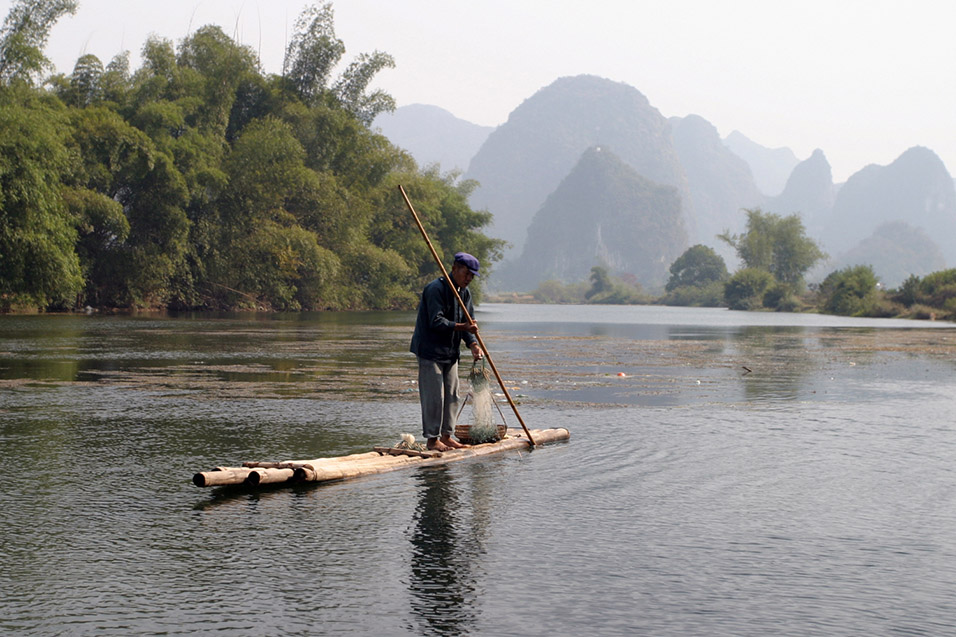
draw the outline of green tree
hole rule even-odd
[[[922,302],[937,308],[944,308],[951,299],[956,298],[956,268],[952,268],[931,273],[923,277],[919,285],[919,292]]]
[[[475,183],[470,181],[456,182],[453,174],[441,176],[432,170],[424,172],[394,172],[379,190],[382,198],[380,204],[372,206],[368,235],[371,243],[401,256],[410,268],[408,284],[417,294],[425,283],[435,276],[436,266],[398,190],[398,184],[403,185],[436,249],[446,266],[450,267],[452,255],[458,251],[465,251],[475,255],[483,265],[481,276],[471,283],[476,300],[480,299],[482,284],[492,262],[500,259],[504,241],[487,237],[481,231],[491,220],[490,212],[474,211],[468,206],[467,199]]]
[[[283,65],[283,76],[287,78],[298,95],[307,103],[313,103],[327,90],[332,71],[345,52],[345,44],[335,36],[332,4],[328,3],[320,6],[316,5],[309,6],[300,14],[295,23],[293,35],[287,48]]]
[[[245,126],[253,121],[279,112],[285,104],[282,97],[289,97],[281,91],[282,79],[274,76],[268,78],[258,74],[250,74],[243,77],[237,85],[226,132],[226,142],[233,143]]]
[[[48,78],[45,91],[31,85],[45,65],[41,50],[51,24],[75,3],[33,0],[16,3],[0,36],[0,99],[17,99],[29,109],[9,108],[0,100],[0,230],[0,302],[6,306],[23,302],[62,307],[78,302],[117,307],[397,308],[413,306],[422,284],[434,275],[435,265],[410,220],[396,185],[406,185],[439,252],[448,260],[458,249],[473,253],[488,267],[501,257],[502,242],[482,233],[492,216],[467,205],[475,182],[418,168],[411,156],[368,128],[374,116],[395,104],[388,95],[368,88],[375,74],[395,64],[391,57],[378,51],[358,56],[336,80],[333,74],[346,49],[333,30],[331,4],[310,8],[299,17],[284,76],[264,76],[252,51],[228,39],[219,27],[201,27],[175,47],[169,40],[152,36],[142,47],[142,66],[131,74],[127,51],[116,56],[105,68],[94,55],[81,56],[71,74]]]
[[[340,302],[333,295],[340,259],[330,251],[319,246],[314,235],[301,227],[281,223],[271,219],[264,219],[250,229],[248,233],[235,237],[229,248],[231,270],[225,273],[231,286],[219,285],[219,294],[233,305],[248,306],[250,300],[273,309],[284,310],[297,310],[303,307],[338,307]],[[230,296],[238,293],[239,299]]]
[[[611,276],[606,268],[602,266],[595,266],[591,268],[590,280],[591,286],[585,293],[585,298],[589,303],[604,304],[630,304],[646,302],[647,300],[640,285],[634,279],[627,281]]]
[[[820,292],[823,308],[830,313],[847,316],[861,316],[870,315],[878,300],[877,284],[878,280],[871,266],[865,265],[860,265],[847,268],[830,273],[820,285]]]
[[[803,278],[807,271],[826,256],[812,239],[806,236],[804,227],[798,215],[794,214],[786,217],[754,209],[745,211],[747,215],[747,231],[742,235],[732,235],[726,232],[718,237],[735,249],[745,267],[767,271],[779,282],[797,290],[803,285]]]
[[[581,282],[566,284],[557,280],[552,279],[540,283],[533,293],[533,297],[537,302],[546,303],[583,303],[586,301],[585,297],[588,287],[587,283]]]
[[[899,288],[891,293],[890,297],[893,301],[907,307],[909,316],[921,318],[933,318],[945,316],[952,320],[956,315],[956,268],[931,273],[922,278],[911,274]]]
[[[173,43],[167,39],[151,36],[142,47],[142,65],[130,78],[129,108],[134,112],[141,107],[154,101],[163,100],[179,103],[185,115],[192,117],[199,108],[201,101],[199,93],[199,82],[195,81],[191,84],[186,82],[178,65]],[[191,95],[191,89],[197,91]]]
[[[606,268],[602,266],[593,266],[591,270],[589,278],[591,285],[584,297],[589,300],[600,295],[605,294],[611,290],[613,286],[610,276]]]
[[[763,307],[763,299],[765,295],[772,287],[774,283],[774,278],[767,270],[756,268],[745,268],[734,274],[725,285],[724,296],[729,308],[735,310],[754,310]]]
[[[223,164],[231,185],[224,201],[232,221],[241,224],[244,232],[246,221],[254,223],[267,216],[282,216],[288,213],[291,201],[301,191],[315,186],[316,174],[306,167],[304,150],[287,123],[273,117],[267,117],[250,124],[235,143]]]
[[[89,54],[83,56],[76,62],[65,94],[61,94],[61,98],[69,105],[80,108],[92,105],[102,100],[102,80],[105,71],[101,62],[95,55]]]
[[[129,52],[125,51],[114,56],[108,64],[99,79],[101,96],[104,101],[110,104],[113,109],[117,110],[125,106],[131,86],[131,79],[129,67]]]
[[[343,259],[344,271],[343,288],[350,307],[362,307],[376,309],[396,309],[413,305],[417,300],[416,294],[409,289],[409,282],[412,269],[399,253],[366,243],[355,245]]]
[[[354,192],[367,191],[381,185],[389,173],[397,169],[414,170],[414,163],[406,161],[398,150],[383,136],[372,132],[349,113],[339,108],[321,104],[311,107],[299,104],[285,106],[281,117],[291,125],[294,135],[306,151],[306,165],[318,173],[328,172],[336,176],[340,184]]]
[[[389,112],[395,110],[395,101],[390,95],[380,90],[367,93],[368,85],[377,73],[386,68],[395,68],[394,58],[386,53],[376,51],[371,54],[361,54],[346,69],[333,88],[333,93],[345,109],[351,113],[366,126],[370,126],[377,115],[383,112]]]
[[[391,96],[380,90],[368,92],[370,81],[383,69],[395,67],[393,56],[383,52],[363,53],[350,63],[335,82],[331,83],[332,72],[347,51],[343,42],[335,35],[332,4],[328,4],[307,7],[300,15],[295,24],[293,36],[287,48],[283,68],[283,75],[297,95],[308,105],[315,106],[326,98],[350,114],[367,127],[382,112],[394,110],[395,102]]]
[[[799,296],[795,294],[792,286],[776,282],[766,291],[763,297],[763,307],[785,312],[791,312],[798,311],[802,306],[802,302]]]
[[[82,285],[80,265],[74,246],[77,237],[73,221],[63,201],[61,190],[62,178],[68,171],[70,157],[63,137],[68,129],[64,108],[53,100],[15,89],[0,89],[0,310],[19,305],[71,307]]]
[[[80,160],[74,168],[71,185],[96,191],[119,203],[129,224],[129,232],[124,241],[112,243],[108,251],[100,254],[99,264],[90,270],[88,290],[96,292],[95,303],[125,306],[159,306],[171,297],[171,279],[184,264],[189,223],[185,213],[188,195],[184,180],[168,154],[157,149],[147,135],[130,125],[118,114],[104,107],[91,107],[72,113],[72,133],[71,146]]]
[[[900,286],[895,292],[892,299],[908,308],[921,300],[919,291],[920,283],[920,278],[916,275],[911,274]]]
[[[45,57],[43,51],[51,29],[62,15],[75,13],[78,4],[76,0],[20,0],[15,3],[6,17],[0,32],[0,83],[7,85],[15,81],[19,81],[30,84],[45,70],[51,67],[49,60]]]
[[[684,286],[675,288],[664,295],[659,302],[665,305],[674,306],[719,307],[726,305],[725,296],[725,282],[716,281],[704,286]]]
[[[189,197],[185,182],[169,155],[156,151],[152,156],[152,163],[142,171],[123,175],[128,187],[119,199],[130,223],[130,232],[124,253],[123,272],[129,295],[128,302],[133,305],[150,307],[163,306],[174,296],[173,281],[175,276],[185,268],[189,222],[184,210]]]
[[[219,136],[225,136],[240,84],[259,74],[255,52],[248,47],[236,43],[215,26],[207,26],[199,29],[181,44],[177,61],[180,75],[192,71],[190,80],[201,97],[194,124],[201,132],[212,132]]]
[[[113,270],[104,273],[102,269],[111,265],[112,255],[123,245],[129,234],[129,223],[119,202],[105,195],[83,187],[65,187],[62,192],[65,204],[73,217],[78,236],[76,244],[76,250],[87,286],[84,303],[101,304],[107,297],[106,288],[110,287]]]
[[[664,289],[669,292],[680,287],[705,287],[713,283],[725,281],[729,276],[724,260],[710,247],[698,244],[685,251],[670,267],[671,276]]]
[[[65,104],[78,108],[96,105],[105,105],[111,109],[119,111],[125,106],[131,85],[129,70],[129,52],[124,52],[114,57],[105,68],[95,55],[85,55],[78,59],[70,76],[59,74],[48,78],[45,83]]]
[[[326,307],[336,303],[329,291],[333,288],[340,268],[340,258],[323,246],[315,232],[300,225],[295,213],[297,205],[322,188],[318,176],[304,165],[305,152],[287,123],[272,117],[251,122],[236,141],[223,165],[229,185],[218,202],[220,212],[218,234],[212,239],[218,247],[209,257],[207,273],[214,288],[212,292],[227,303],[238,301],[233,295],[239,292],[247,297],[259,299],[273,307],[285,309],[308,307],[310,302],[322,302]]]

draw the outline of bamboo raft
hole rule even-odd
[[[237,485],[252,487],[268,484],[318,483],[344,480],[411,467],[432,466],[513,450],[528,450],[531,445],[521,429],[509,429],[506,437],[498,441],[443,452],[431,451],[419,451],[394,447],[376,447],[370,452],[334,457],[276,462],[244,462],[241,467],[217,467],[210,471],[196,473],[191,480],[198,487]],[[569,430],[563,428],[532,430],[532,439],[538,444],[567,440],[570,436]]]

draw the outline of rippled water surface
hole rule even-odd
[[[777,635],[956,634],[956,333],[952,325],[651,307],[558,307],[485,304],[477,313],[483,335],[529,427],[568,427],[571,441],[435,468],[406,470],[329,485],[226,491],[195,488],[191,474],[223,464],[358,453],[420,430],[413,357],[406,352],[414,315],[394,313],[148,317],[0,316],[0,632],[43,635],[220,634],[517,635]]]

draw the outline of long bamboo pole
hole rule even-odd
[[[403,187],[399,185],[398,187],[406,204],[432,255],[439,267],[445,279],[455,296],[468,323],[474,323],[459,293],[434,247]],[[475,333],[476,338],[504,394],[532,447],[535,443],[529,430],[522,418],[487,348],[484,343],[480,333]]]

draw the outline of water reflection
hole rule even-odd
[[[413,547],[409,588],[412,600],[412,612],[419,634],[450,635],[468,634],[474,627],[476,616],[473,601],[476,589],[472,568],[474,543],[468,541],[461,519],[464,515],[462,493],[451,472],[445,468],[423,470],[417,477],[420,483],[419,493],[410,540]]]
[[[727,343],[725,358],[736,361],[739,369],[747,370],[740,377],[745,401],[764,403],[779,400],[806,400],[857,394],[881,379],[880,364],[889,363],[893,355],[892,348],[878,349],[872,346],[880,341],[880,335],[876,330],[855,328],[843,329],[812,329],[804,327],[770,328],[762,326],[747,326],[732,334]]]
[[[283,483],[259,485],[251,487],[243,485],[230,485],[214,488],[207,497],[197,502],[193,507],[193,511],[211,511],[215,509],[224,509],[251,510],[262,501],[275,497],[288,500],[291,494],[295,501],[318,489],[322,485],[312,484],[297,485],[293,487]]]
[[[756,316],[744,324],[727,324],[730,313],[596,308],[515,308],[478,318],[505,378],[531,426],[571,426],[573,446],[452,464],[448,469],[409,470],[337,484],[206,492],[191,486],[192,473],[225,463],[347,455],[395,441],[401,431],[414,431],[420,414],[407,348],[413,315],[254,316],[166,319],[130,317],[3,317],[0,327],[0,481],[11,486],[0,495],[0,570],[5,576],[0,611],[1,634],[488,634],[601,634],[706,635],[947,633],[952,622],[956,543],[953,494],[956,333],[953,329],[917,329],[820,324],[815,317]],[[656,318],[647,328],[623,323],[647,313]],[[534,552],[514,550],[515,538],[534,539]],[[697,408],[648,408],[655,403]]]

